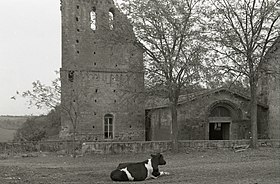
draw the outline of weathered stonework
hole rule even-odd
[[[280,36],[269,50],[267,55],[266,56],[266,62],[264,66],[264,71],[262,77],[260,81],[260,87],[259,85],[261,100],[262,100],[267,104],[269,108],[268,119],[268,128],[269,138],[272,139],[280,139]]]
[[[62,108],[68,109],[62,115],[62,125],[61,138],[67,138],[73,131],[73,124],[69,117],[77,117],[77,134],[79,139],[91,141],[91,140],[104,141],[104,116],[108,114],[113,117],[113,136],[109,141],[120,140],[144,140],[144,103],[142,94],[144,87],[143,54],[142,49],[136,46],[136,39],[133,32],[132,27],[127,19],[115,6],[113,0],[61,0],[62,24],[62,61],[61,76]]]
[[[211,124],[218,123],[225,125],[223,135],[218,139],[212,138],[214,140],[231,140],[250,139],[250,102],[248,97],[242,95],[223,88],[219,89],[208,91],[187,96],[181,96],[179,100],[178,112],[179,140],[207,140],[211,139]],[[147,114],[149,120],[150,130],[148,137],[152,140],[170,140],[171,113],[168,107],[163,105],[159,108],[151,107]],[[258,130],[259,138],[267,138],[267,109],[265,105],[258,105]],[[211,117],[211,111],[218,107],[227,108],[229,112],[229,117]]]

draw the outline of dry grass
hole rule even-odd
[[[155,184],[162,183],[166,184],[170,183],[179,184],[177,183],[208,184],[219,183],[223,184],[228,183],[230,184],[235,183],[241,184],[248,183],[253,184],[280,183],[280,149],[262,148],[258,150],[248,150],[244,152],[236,153],[229,150],[217,150],[197,151],[191,150],[187,153],[172,154],[170,153],[163,153],[168,164],[159,169],[170,172],[170,176],[163,176],[155,180],[149,180],[141,182],[133,182],[136,183],[151,183]],[[109,177],[111,171],[117,166],[119,162],[132,161],[141,161],[149,158],[149,154],[106,155],[90,155],[74,159],[68,156],[60,157],[54,154],[39,154],[39,157],[29,157],[25,158],[19,157],[10,157],[5,160],[0,160],[0,184],[10,183],[43,184],[71,184],[120,183],[131,183],[129,182],[112,182]]]

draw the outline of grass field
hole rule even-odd
[[[7,129],[15,130],[22,126],[22,124],[31,116],[0,116],[0,128]]]
[[[103,155],[88,155],[74,159],[69,156],[65,156],[61,157],[54,154],[41,153],[38,157],[29,157],[25,158],[19,157],[10,157],[4,160],[0,160],[0,184],[18,183],[23,184],[79,184],[118,183],[122,184],[127,183],[151,183],[156,184],[163,183],[167,184],[172,183],[176,184],[180,183],[193,184],[212,184],[216,183],[227,184],[236,184],[276,184],[280,183],[280,149],[262,148],[258,150],[249,150],[237,153],[229,150],[190,151],[186,153],[173,154],[169,153],[163,153],[168,164],[159,168],[163,171],[171,172],[171,175],[159,177],[158,179],[147,180],[142,182],[112,182],[109,176],[111,171],[117,166],[119,162],[132,161],[142,161],[149,158],[149,154]]]
[[[17,130],[12,130],[0,128],[0,142],[3,142],[12,141],[14,137],[14,135],[16,131]]]
[[[0,142],[5,142],[13,140],[14,135],[17,129],[21,127],[24,122],[30,117],[28,116],[0,116]]]

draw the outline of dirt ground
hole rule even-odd
[[[226,184],[226,183],[233,184],[269,184],[271,183],[280,184],[280,149],[264,148],[260,148],[256,150],[249,149],[243,152],[234,152],[230,150],[190,150],[183,153],[176,154],[168,153],[163,153],[168,165],[160,166],[160,170],[169,172],[172,174],[153,179],[135,183],[151,183],[155,184],[162,183],[172,183],[176,184],[180,183],[191,184],[212,184],[217,183]],[[39,157],[21,157],[26,155],[22,155],[3,157],[0,161],[0,184],[77,184],[132,183],[134,182],[112,182],[109,176],[111,171],[117,166],[119,162],[136,161],[142,161],[150,158],[149,154],[132,154],[104,155],[89,155],[76,158],[75,159],[69,156],[61,156],[51,153],[41,153],[33,155]]]

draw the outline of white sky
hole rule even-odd
[[[27,115],[41,113],[34,109],[27,109],[26,99],[11,100],[11,96],[15,95],[16,91],[25,91],[32,88],[32,82],[38,80],[48,84],[56,77],[55,71],[60,69],[61,48],[60,33],[61,35],[60,22],[60,4],[59,0],[0,0],[0,20],[1,24],[0,31],[0,115]]]
[[[16,91],[25,91],[32,88],[32,82],[38,80],[46,84],[51,84],[51,81],[57,77],[55,73],[61,66],[61,25],[60,2],[59,0],[0,0],[0,86],[0,115],[37,115],[43,113],[43,112],[36,109],[28,109],[26,100],[22,98],[17,98],[17,100],[12,100],[11,97],[15,95]]]

